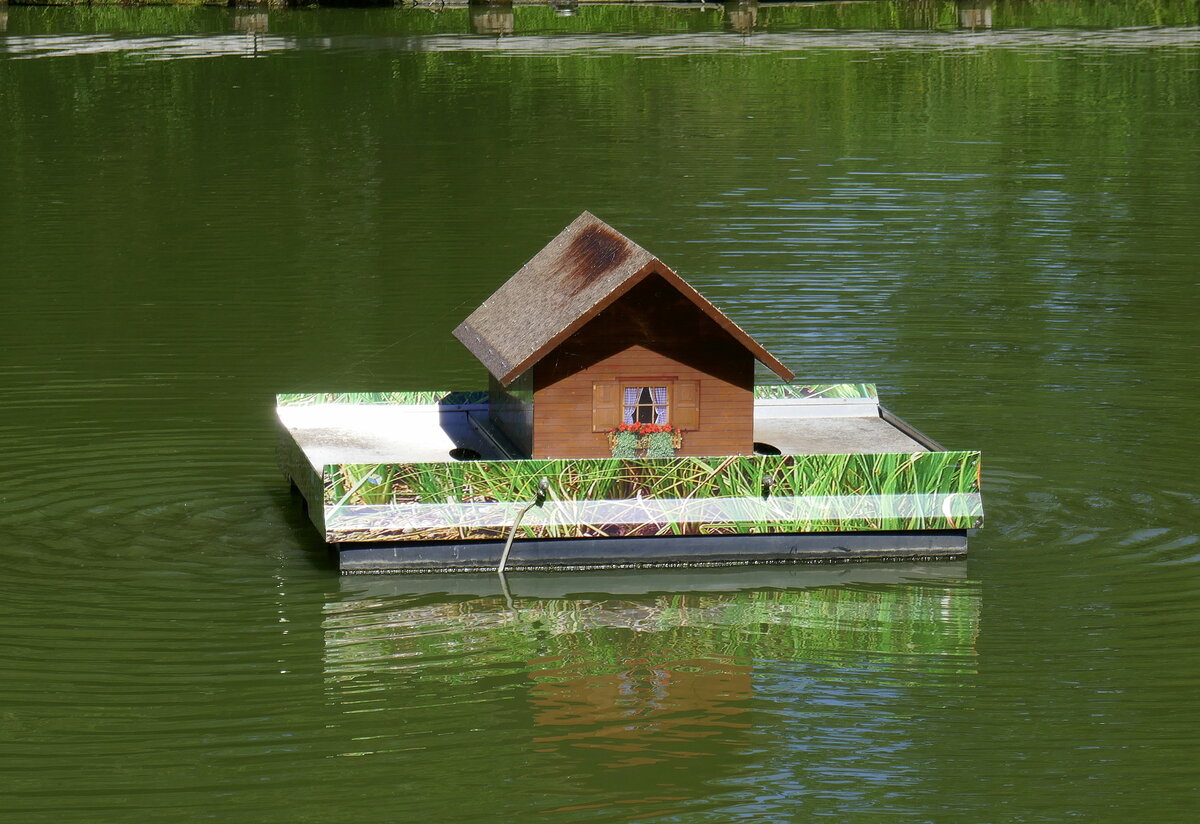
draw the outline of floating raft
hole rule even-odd
[[[871,384],[831,385],[755,387],[754,408],[755,455],[649,458],[525,460],[489,419],[488,392],[407,392],[368,394],[290,394],[277,396],[280,466],[304,501],[311,521],[337,555],[342,572],[430,572],[495,570],[507,538],[514,537],[508,569],[581,569],[900,559],[958,559],[966,555],[967,533],[983,524],[978,451],[949,451],[882,408]]]

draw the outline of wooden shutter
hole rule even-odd
[[[594,382],[592,388],[592,432],[601,432],[614,428],[620,423],[622,410],[620,384],[614,381]]]
[[[674,394],[670,422],[676,428],[688,430],[695,430],[699,428],[699,381],[676,381],[673,386]]]

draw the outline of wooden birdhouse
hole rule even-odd
[[[454,334],[490,372],[490,417],[524,455],[533,458],[597,458],[612,455],[611,432],[622,427],[668,428],[675,433],[678,455],[748,455],[753,453],[754,365],[756,360],[788,382],[794,374],[658,258],[586,211],[548,244],[458,326]]]

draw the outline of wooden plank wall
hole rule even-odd
[[[582,328],[534,367],[534,434],[531,458],[606,457],[611,453],[605,434],[593,432],[593,383],[597,381],[654,382],[655,377],[671,381],[696,381],[699,389],[698,428],[685,434],[681,455],[729,455],[753,453],[753,355],[712,320],[662,280],[656,276],[644,281]]]
[[[606,457],[611,453],[606,434],[592,432],[593,381],[645,380],[647,385],[654,385],[655,379],[696,381],[699,385],[699,427],[694,431],[685,432],[680,455],[710,455],[751,454],[753,450],[753,389],[734,385],[639,346],[634,346],[536,393],[533,458],[577,457],[582,458]]]

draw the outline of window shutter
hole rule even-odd
[[[621,422],[621,396],[619,383],[612,381],[606,382],[594,382],[592,389],[592,432],[601,432],[614,428]]]
[[[676,381],[674,385],[674,401],[670,423],[678,429],[695,430],[699,428],[699,381]]]

